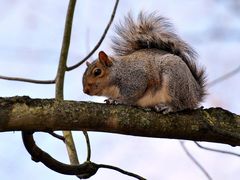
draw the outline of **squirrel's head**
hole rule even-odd
[[[104,95],[104,89],[110,85],[110,80],[109,76],[110,68],[112,65],[113,64],[111,59],[105,52],[101,51],[100,51],[98,55],[98,59],[91,63],[87,62],[87,68],[83,76],[83,89],[84,93],[91,95],[95,95],[99,96]]]

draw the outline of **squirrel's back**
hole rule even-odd
[[[186,64],[191,72],[194,78],[200,87],[200,97],[199,101],[202,101],[202,98],[206,95],[205,88],[205,72],[203,68],[197,67],[196,60],[197,53],[185,42],[177,35],[173,32],[173,28],[166,18],[159,16],[155,13],[148,14],[141,12],[138,17],[137,21],[134,20],[130,13],[125,17],[124,22],[119,24],[116,28],[116,32],[118,36],[113,38],[113,43],[112,47],[114,51],[116,56],[126,56],[135,52],[139,50],[146,49],[158,49],[167,53],[176,55],[180,57]]]

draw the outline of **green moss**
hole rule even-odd
[[[212,126],[214,126],[214,123],[215,119],[213,117],[215,116],[210,116],[210,114],[206,111],[204,110],[201,112],[205,115],[202,117],[206,118],[204,119],[207,124],[207,125]]]

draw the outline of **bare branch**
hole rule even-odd
[[[146,180],[146,179],[136,174],[126,171],[114,166],[102,164],[98,164],[98,167],[101,168],[105,168],[114,170],[126,175],[136,178],[140,180]]]
[[[55,79],[53,80],[37,80],[25,78],[13,77],[4,76],[0,75],[0,79],[8,80],[13,81],[17,81],[30,83],[41,84],[53,84],[55,83]]]
[[[90,161],[91,157],[91,147],[89,137],[87,131],[83,131],[83,135],[84,134],[87,146],[87,157],[86,161]]]
[[[63,131],[63,135],[65,139],[65,143],[67,150],[70,162],[71,162],[71,164],[75,165],[79,164],[79,162],[77,152],[75,146],[75,145],[71,131]]]
[[[84,58],[79,62],[76,64],[72,66],[67,67],[67,71],[70,71],[78,67],[82,64],[89,58],[91,57],[93,53],[97,50],[103,41],[112,23],[115,16],[119,1],[120,0],[116,0],[113,10],[111,17],[108,24],[107,25],[100,39],[96,45],[90,53]]]
[[[233,152],[222,150],[215,149],[211,148],[205,147],[201,145],[197,142],[194,142],[198,147],[203,149],[206,150],[215,152],[220,153],[231,155],[233,155],[239,157],[240,157],[240,154],[235,153]]]
[[[227,74],[220,76],[222,77],[217,78],[209,83],[208,86],[210,87],[214,86],[219,83],[220,83],[225,80],[229,78],[230,78],[236,74],[240,72],[240,66],[237,67],[237,68],[230,72],[226,73]],[[194,141],[197,146],[203,149],[216,152],[221,153],[227,154],[231,155],[240,156],[240,155],[232,152],[221,150],[214,149],[206,147],[201,146],[200,144],[195,141]]]
[[[48,132],[49,134],[58,139],[63,141],[64,142],[65,142],[65,138],[64,137],[53,132]]]
[[[200,141],[215,142],[229,144],[233,146],[240,146],[240,139],[237,137],[229,135],[233,133],[240,135],[240,116],[220,108],[200,109],[189,111],[184,111],[165,115],[152,111],[146,111],[142,109],[121,105],[111,105],[85,102],[63,101],[57,101],[53,99],[31,99],[28,97],[13,97],[11,98],[0,98],[0,131],[45,131],[68,130],[95,131],[117,133],[138,136],[165,138],[184,139],[196,141]],[[225,130],[220,133],[213,130],[213,128]],[[210,123],[213,125],[209,127],[206,122]],[[224,135],[223,133],[225,132],[231,132]]]
[[[62,174],[71,175],[77,175],[78,177],[85,178],[91,177],[93,175],[97,172],[98,168],[94,163],[88,162],[83,163],[85,164],[77,165],[68,165],[60,162],[51,157],[50,155],[42,150],[36,145],[34,140],[33,137],[33,132],[22,132],[22,136],[24,145],[27,150],[32,157],[32,161],[33,160],[36,162],[41,162],[50,169]]]
[[[193,157],[185,146],[184,141],[180,141],[181,146],[186,154],[194,163],[204,174],[207,178],[208,180],[212,180],[212,178],[211,177],[201,164]]]
[[[216,79],[212,81],[208,84],[209,87],[213,86],[231,77],[240,72],[240,66],[237,67],[237,68],[232,71],[227,73],[224,75],[223,75]]]
[[[121,169],[117,167],[103,164],[96,164],[92,162],[88,161],[87,161],[80,165],[68,165],[60,162],[53,158],[47,153],[42,150],[36,145],[34,140],[33,137],[33,132],[22,132],[22,136],[25,148],[26,148],[29,153],[32,157],[32,159],[36,162],[41,162],[46,166],[51,169],[59,173],[65,174],[68,175],[75,175],[81,179],[84,178],[88,178],[92,176],[97,172],[99,168],[106,168],[110,169],[115,170],[129,176],[134,177],[141,180],[145,180],[145,179],[138,175]]]
[[[59,62],[56,79],[56,99],[60,100],[64,99],[63,96],[63,92],[64,80],[66,69],[66,65],[69,49],[71,36],[72,28],[72,24],[73,18],[76,2],[76,0],[70,0],[69,3],[66,18],[62,44]]]
[[[66,70],[66,66],[69,49],[71,36],[72,28],[73,17],[76,3],[76,0],[70,0],[68,6],[66,18],[62,45],[61,51],[58,68],[56,79],[56,87],[55,96],[56,100],[60,101],[64,99],[63,88],[64,90],[64,79]],[[73,134],[69,131],[63,131],[63,133],[68,154],[71,164],[79,164],[79,163],[75,146],[72,135]]]

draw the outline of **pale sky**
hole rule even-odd
[[[137,0],[127,1],[122,0],[119,5],[114,23],[118,22],[131,10],[136,16],[141,10],[150,11],[157,11],[164,16],[168,17],[174,25],[177,32],[183,39],[193,46],[199,55],[199,63],[206,67],[209,82],[234,69],[240,65],[239,59],[240,55],[240,5],[238,1],[216,0],[197,0],[193,1],[187,0],[151,1]],[[61,45],[63,29],[68,1],[28,0],[23,1],[13,0],[2,0],[0,6],[0,75],[14,76],[37,79],[53,79],[55,76]],[[181,148],[178,140],[146,138],[95,132],[89,132],[92,146],[92,162],[114,165],[126,170],[136,173],[150,180],[193,180],[202,180],[207,179],[185,154]],[[109,0],[99,1],[95,0],[89,1],[83,0],[77,2],[68,64],[71,65],[77,62],[86,55],[89,49],[93,48],[100,37],[110,17],[114,1]],[[8,132],[0,134],[0,179],[7,180],[17,179],[22,180],[46,180],[50,179],[67,180],[78,178],[59,174],[50,170],[42,164],[34,162],[23,146],[19,132]],[[195,146],[190,140],[186,145],[195,157],[208,171],[214,180],[238,180],[240,176],[240,158],[228,155],[219,154],[203,150]],[[203,104],[206,108],[219,106],[240,115],[240,73],[208,89],[209,94]],[[0,80],[1,97],[20,95],[27,95],[33,98],[54,98],[54,85],[42,85]],[[65,89],[65,99],[81,101],[90,101],[103,102],[103,98],[90,97],[83,94],[82,89],[82,75],[86,65],[66,74]],[[35,136],[38,145],[59,160],[68,163],[68,158],[64,144],[48,135],[40,133]],[[127,180],[134,179],[111,170],[100,169],[98,173],[90,179],[94,180]],[[82,132],[74,132],[74,136],[78,150],[80,161],[84,161],[86,157],[86,149]],[[201,143],[207,146],[240,153],[240,148],[213,143]],[[103,43],[99,49],[111,53],[110,46],[110,38],[114,33],[112,27]],[[96,54],[91,58],[96,58]]]

